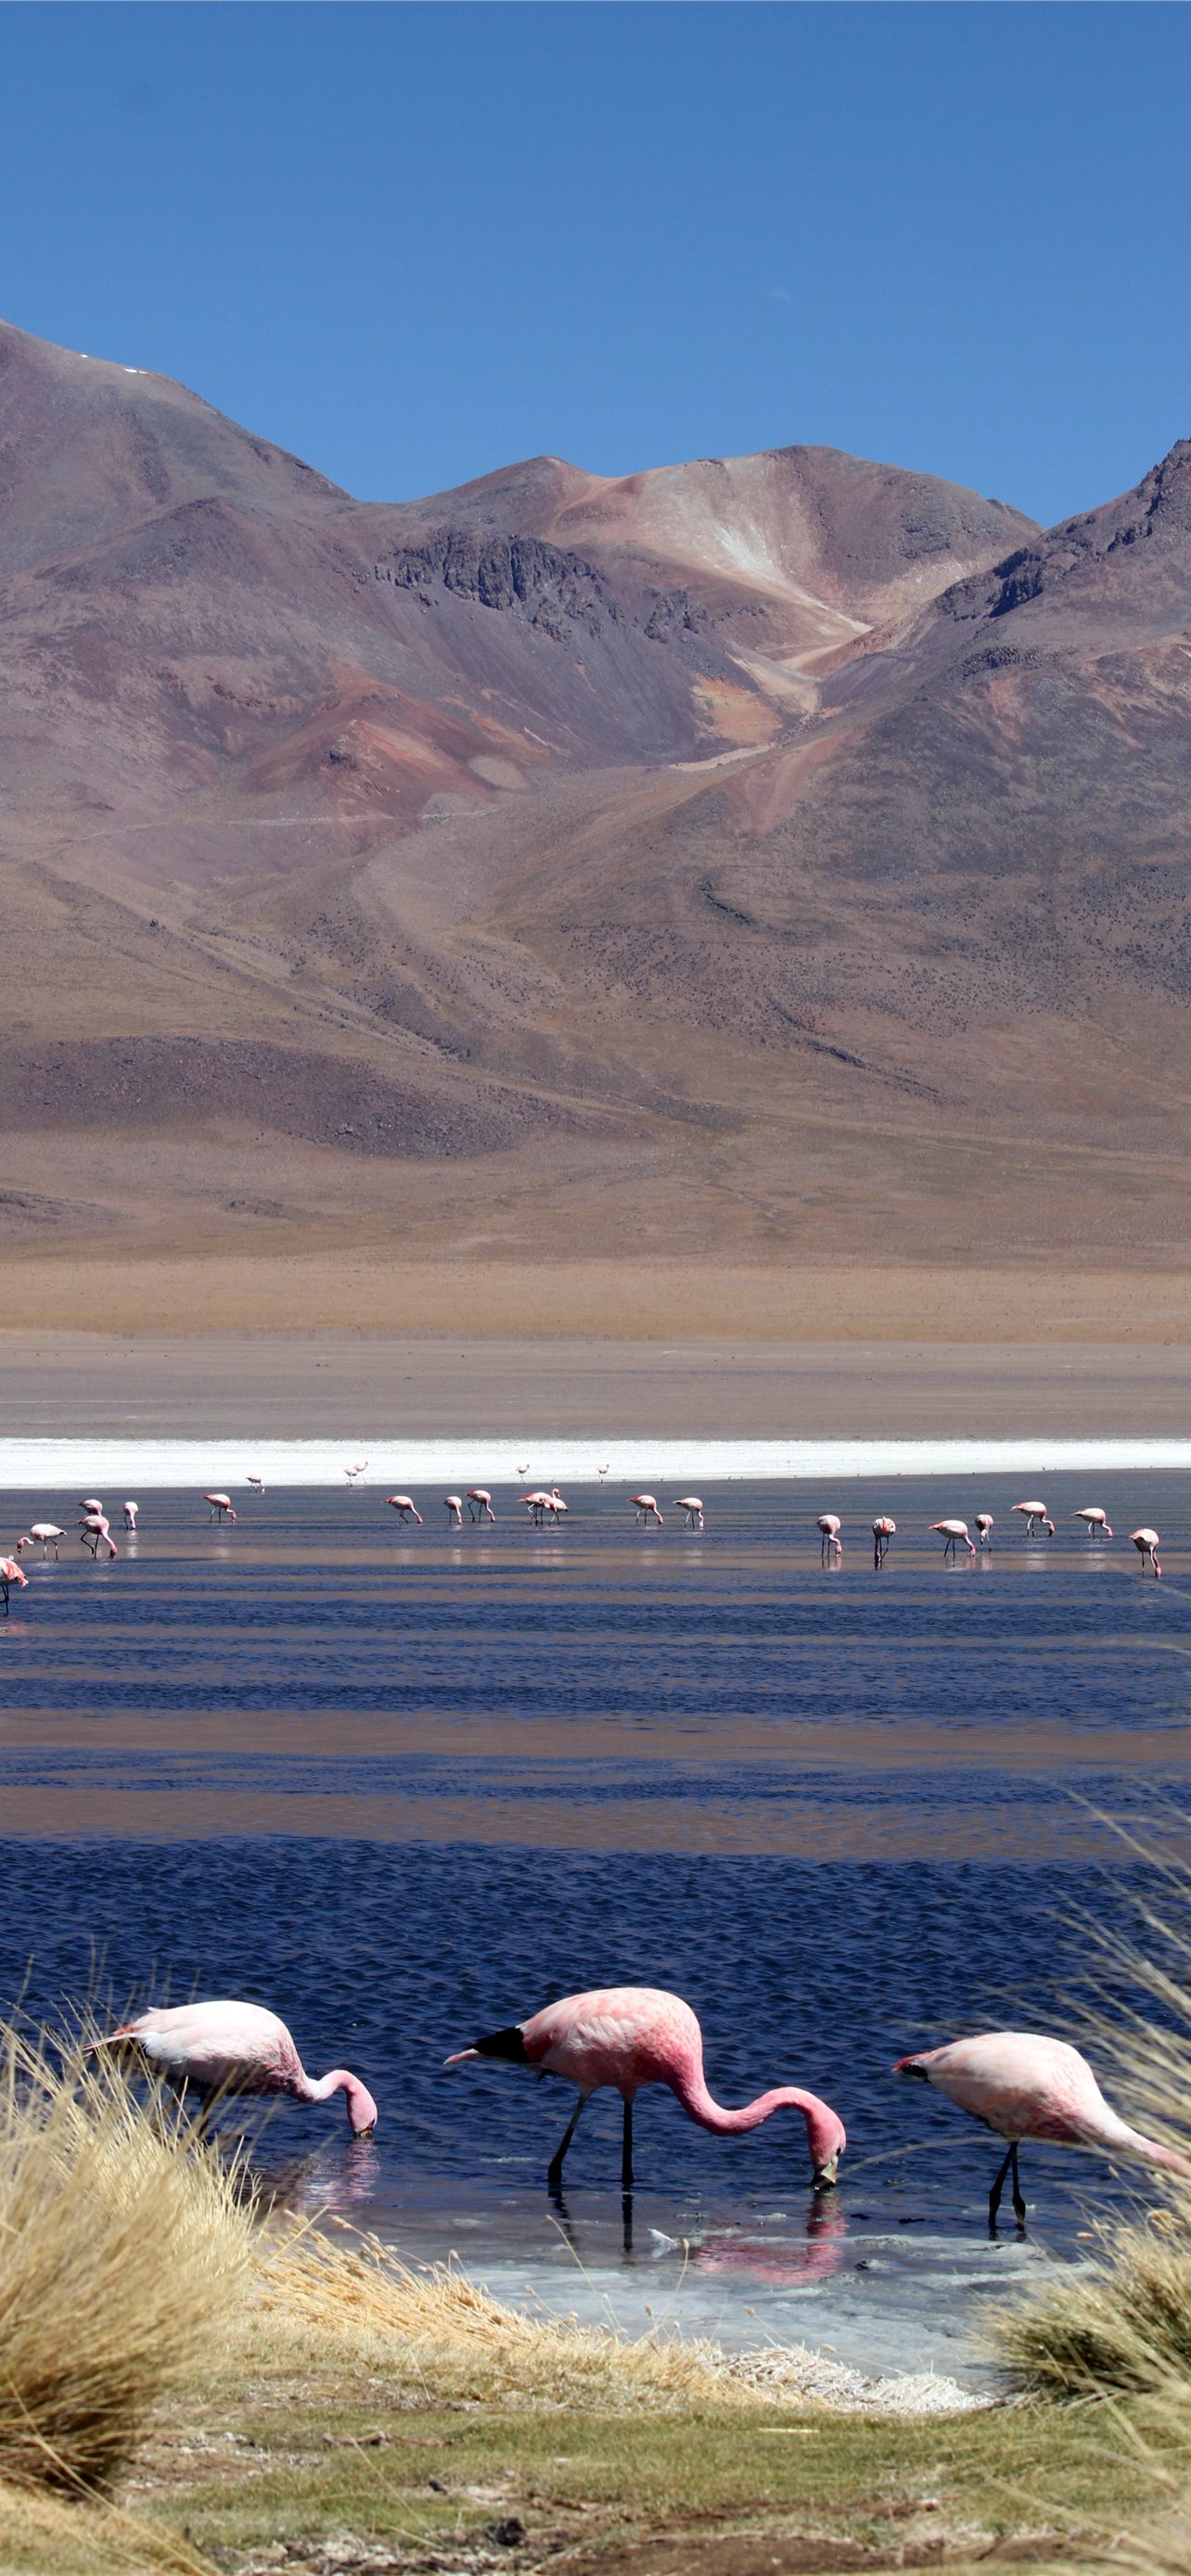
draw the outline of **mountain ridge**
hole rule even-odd
[[[1180,441],[1131,492],[1049,529],[939,479],[806,445],[603,478],[547,456],[408,502],[359,501],[169,381],[61,352],[0,326],[0,854],[8,883],[6,1085],[15,1176],[4,1226],[51,1198],[142,1245],[201,1229],[264,1243],[283,1221],[295,1243],[343,1223],[488,1251],[606,1241],[609,1227],[768,1261],[937,1245],[996,1257],[1111,1238],[1135,1247],[1185,1240],[1170,1151],[1190,1126],[1191,442]]]

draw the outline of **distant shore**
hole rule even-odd
[[[0,1427],[7,1439],[329,1441],[363,1458],[378,1441],[511,1444],[510,1469],[546,1443],[596,1442],[601,1463],[613,1442],[727,1442],[1154,1441],[1191,1435],[1191,1328],[1180,1323],[1173,1294],[1153,1338],[1124,1338],[1123,1303],[1115,1327],[1107,1303],[1096,1333],[1076,1321],[1062,1340],[1057,1295],[1045,1336],[1031,1313],[1018,1340],[1002,1336],[1014,1310],[1002,1283],[956,1297],[932,1329],[902,1311],[902,1335],[866,1333],[830,1302],[809,1304],[788,1332],[765,1331],[727,1280],[716,1333],[698,1331],[669,1279],[658,1308],[659,1337],[636,1336],[610,1287],[605,1331],[566,1329],[569,1300],[545,1278],[522,1304],[518,1331],[497,1331],[478,1285],[469,1318],[380,1330],[357,1316],[346,1291],[338,1326],[247,1327],[217,1298],[183,1324],[166,1317],[135,1276],[122,1295],[86,1295],[66,1271],[53,1298],[7,1300]],[[65,1318],[93,1314],[101,1329],[77,1329]]]

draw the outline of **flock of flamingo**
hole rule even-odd
[[[734,2110],[718,2104],[705,2084],[701,2027],[691,2007],[674,1993],[643,1987],[622,1987],[575,1994],[484,2036],[447,2058],[444,2065],[500,2060],[564,2079],[576,2088],[576,2105],[547,2171],[549,2189],[560,2193],[564,2160],[586,2103],[601,2088],[620,2094],[623,2106],[621,2190],[633,2192],[633,2111],[637,2093],[649,2085],[666,2085],[695,2124],[719,2136],[750,2132],[787,2107],[803,2118],[815,2191],[834,2188],[847,2139],[842,2119],[827,2102],[799,2085],[778,2085]],[[1020,2143],[1028,2139],[1131,2157],[1191,2179],[1191,2162],[1128,2124],[1109,2106],[1086,2059],[1070,2043],[1039,2034],[999,2031],[967,2037],[899,2059],[892,2072],[926,2081],[1007,2144],[989,2195],[988,2222],[994,2233],[1005,2180],[1011,2176],[1013,2209],[1019,2229],[1027,2216],[1017,2167]],[[181,2095],[192,2091],[204,2109],[230,2095],[276,2097],[321,2103],[342,2091],[353,2137],[371,2138],[379,2116],[374,2097],[360,2077],[338,2066],[317,2080],[307,2074],[288,2028],[275,2014],[253,2003],[223,1998],[145,2012],[93,2043],[93,2049],[119,2050]]]
[[[0,1598],[7,1617],[12,1585],[25,1589],[28,1579],[19,1560],[25,1551],[39,1545],[44,1560],[52,1549],[56,1560],[65,1530],[50,1520],[36,1521],[16,1541],[13,1556],[0,1556]],[[973,1561],[980,1551],[991,1552],[995,1516],[985,1510],[974,1516],[975,1542],[964,1519],[944,1518],[929,1527],[944,1539],[943,1558],[954,1562],[964,1547]],[[78,1537],[94,1559],[103,1551],[109,1561],[119,1553],[100,1499],[92,1495],[79,1503]],[[491,1490],[479,1486],[442,1497],[448,1529],[462,1528],[465,1508],[470,1523],[496,1524]],[[518,1498],[535,1526],[559,1526],[569,1509],[556,1485],[526,1489]],[[824,1513],[817,1517],[821,1564],[840,1564],[843,1555],[842,1522],[838,1514]],[[1043,1501],[1035,1497],[1013,1504],[1012,1513],[1025,1517],[1028,1540],[1040,1531],[1053,1540],[1056,1526]],[[1143,1525],[1129,1535],[1146,1571],[1160,1579],[1159,1532]],[[1089,1541],[1112,1542],[1114,1533],[1102,1506],[1084,1506],[1070,1516],[1083,1523]],[[882,1514],[871,1525],[874,1568],[882,1569],[898,1526],[893,1516]],[[706,1509],[700,1497],[685,1494],[670,1505],[688,1532],[703,1533]],[[662,1529],[665,1517],[653,1493],[640,1492],[629,1498],[638,1526]],[[212,1522],[235,1524],[238,1516],[229,1493],[212,1489],[202,1495]],[[385,1499],[402,1523],[425,1524],[414,1498],[408,1493],[393,1493]],[[140,1506],[130,1499],[122,1505],[125,1532],[136,1534]],[[344,1469],[353,1490],[367,1471],[366,1459]],[[248,1473],[244,1482],[259,1499],[267,1489],[261,1476]]]

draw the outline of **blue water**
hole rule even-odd
[[[220,1530],[191,1496],[153,1495],[115,1564],[95,1566],[73,1538],[74,1497],[13,1497],[12,1528],[48,1515],[71,1533],[0,1622],[0,1994],[54,2020],[102,1993],[121,2007],[196,1993],[245,1994],[282,2012],[312,2070],[344,2062],[365,2076],[382,2109],[375,2142],[353,2147],[337,2111],[285,2106],[260,2131],[258,2164],[284,2199],[351,2211],[426,2255],[456,2247],[505,2285],[581,2259],[603,2279],[665,2265],[686,2239],[705,2297],[762,2300],[830,2290],[841,2349],[886,2351],[893,2306],[944,2346],[954,2287],[994,2276],[984,2223],[995,2145],[925,2089],[891,2077],[894,2057],[982,2023],[1064,2031],[1090,1968],[1089,1923],[1125,1920],[1147,1873],[1104,1816],[1166,1847],[1181,1842],[1190,1755],[1191,1478],[1132,1477],[1127,1491],[1044,1488],[1060,1536],[1031,1546],[1007,1513],[1016,1487],[947,1494],[923,1483],[830,1496],[736,1486],[709,1494],[705,1536],[638,1533],[621,1494],[577,1494],[563,1531],[531,1531],[499,1496],[497,1529],[401,1530],[376,1493],[270,1493]],[[738,2140],[705,2136],[660,2092],[639,2104],[633,2244],[626,2252],[618,2185],[618,2109],[597,2099],[570,2151],[564,2209],[547,2203],[544,2167],[569,2114],[567,2090],[500,2065],[441,2071],[447,2052],[565,1992],[616,1981],[673,1986],[700,2012],[712,2089],[732,2103],[780,2080],[806,2084],[835,2103],[850,2129],[841,2190],[824,2211],[810,2201],[802,2123],[789,2114]],[[1134,2187],[1091,2161],[1040,2148],[1023,2158],[1033,2243],[1077,2251],[1090,2217]],[[998,1515],[992,1560],[944,1567],[929,1520],[985,1506]],[[843,1567],[821,1569],[813,1517],[826,1504],[845,1513]],[[1162,1583],[1143,1578],[1127,1533],[1143,1520],[1164,1532]],[[1087,1500],[1105,1504],[1118,1536],[1101,1550],[1062,1517]],[[900,1533],[879,1576],[865,1531],[877,1509],[893,1510]]]

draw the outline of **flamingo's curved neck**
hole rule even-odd
[[[706,2130],[722,2135],[747,2133],[764,2123],[773,2113],[787,2106],[799,2110],[805,2119],[813,2159],[817,2164],[816,2139],[839,2127],[829,2107],[812,2093],[790,2085],[772,2088],[744,2106],[732,2110],[718,2104],[710,2094],[700,2067],[674,2078],[673,2088],[689,2117]]]
[[[342,2089],[346,2095],[348,2117],[354,2132],[361,2133],[375,2125],[377,2114],[376,2104],[362,2081],[348,2070],[336,2068],[330,2071],[320,2079],[312,2079],[302,2070],[300,2080],[295,2081],[294,2092],[299,2098],[312,2102],[323,2102]]]
[[[1085,2132],[1088,2143],[1097,2143],[1135,2156],[1153,2165],[1174,2171],[1186,2178],[1191,2178],[1191,2163],[1187,2158],[1134,2128],[1111,2112],[1106,2104],[1105,2114],[1094,2131],[1089,2127]]]

